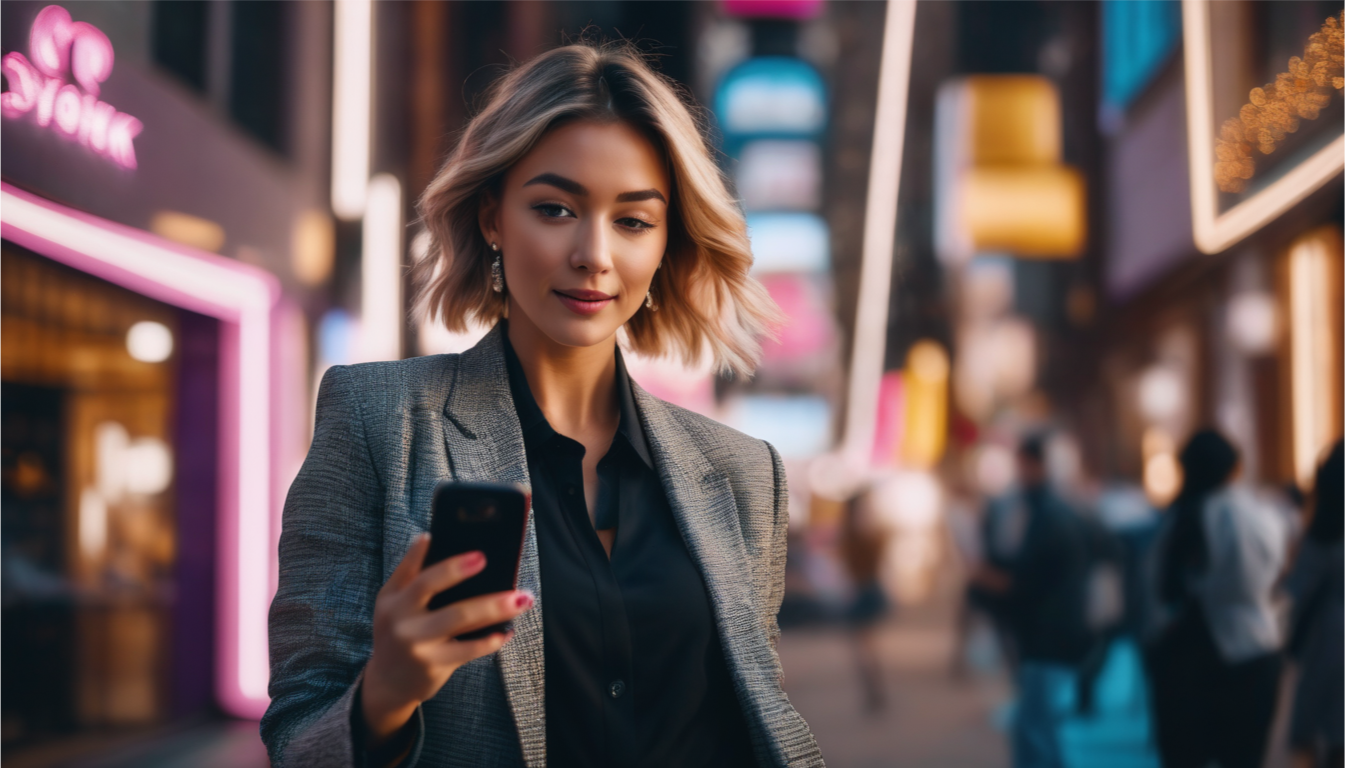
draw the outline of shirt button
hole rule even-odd
[[[576,495],[577,491],[575,486],[572,485],[567,488],[568,495],[572,496]]]
[[[625,689],[625,683],[619,679],[612,682],[609,686],[608,691],[611,697],[615,699],[621,697]]]

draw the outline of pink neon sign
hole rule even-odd
[[[114,52],[110,41],[102,31],[85,22],[75,22],[64,8],[52,5],[40,11],[33,23],[30,36],[30,60],[18,52],[11,52],[0,59],[0,68],[9,80],[10,90],[0,96],[0,113],[9,119],[31,115],[40,126],[47,127],[126,168],[136,168],[136,160],[133,141],[143,128],[142,122],[99,99],[100,86],[111,74],[114,62]]]

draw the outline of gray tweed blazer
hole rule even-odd
[[[274,766],[355,766],[350,725],[355,692],[372,646],[372,611],[377,593],[416,536],[429,528],[432,490],[440,479],[528,483],[523,437],[509,391],[500,325],[466,353],[333,368],[322,379],[312,446],[286,500],[279,549],[279,584],[269,617],[271,703],[261,723],[261,734]],[[782,463],[772,446],[657,399],[635,386],[635,399],[658,470],[684,539],[703,576],[758,763],[762,766],[823,766],[822,757],[807,726],[782,691],[775,616],[783,595],[788,500]],[[546,766],[543,619],[535,531],[529,523],[520,571],[520,587],[538,595],[538,605],[515,622],[515,637],[499,652],[458,669],[439,693],[419,708],[419,736],[407,766]]]

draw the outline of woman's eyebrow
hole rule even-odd
[[[536,184],[546,184],[578,196],[585,196],[589,194],[587,188],[575,181],[553,173],[543,173],[531,179],[523,184],[524,187]],[[666,205],[667,201],[663,194],[657,190],[652,188],[644,190],[620,193],[616,198],[616,202],[636,202],[653,199],[657,199]]]
[[[521,185],[524,187],[536,184],[546,184],[578,196],[588,196],[588,190],[582,185],[572,180],[554,173],[542,173]]]
[[[621,193],[616,197],[616,202],[636,202],[645,200],[656,199],[667,205],[665,197],[657,190],[653,188],[639,191]]]

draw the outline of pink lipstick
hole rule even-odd
[[[556,290],[555,293],[563,305],[577,314],[587,316],[595,314],[607,306],[615,299],[615,295],[610,295],[599,291],[582,289],[570,289],[565,291]]]

